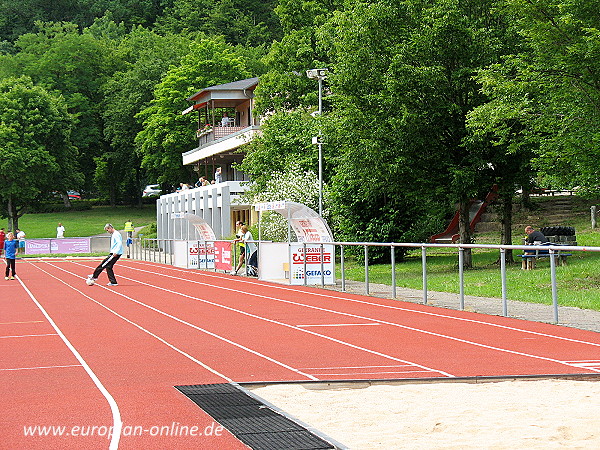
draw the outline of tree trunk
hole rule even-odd
[[[116,189],[115,185],[111,182],[108,187],[109,189],[109,200],[110,206],[114,208],[116,205]]]
[[[463,198],[459,203],[459,233],[460,237],[459,242],[462,243],[472,243],[472,239],[470,225],[470,206],[471,202]],[[463,268],[472,268],[472,253],[470,248],[464,249],[464,253]]]
[[[64,206],[67,208],[71,208],[71,206],[72,206],[69,198],[68,193],[64,192],[60,194],[63,201]]]
[[[501,245],[512,245],[512,224],[513,202],[513,198],[512,193],[506,193],[506,192],[499,195],[500,204],[501,208],[500,212],[501,232]],[[508,248],[505,253],[505,262],[510,264],[514,263],[513,250]]]
[[[8,217],[8,230],[14,233],[17,228],[18,230],[18,219],[19,217],[17,213],[16,208],[13,202],[12,196],[9,196],[7,205]]]
[[[137,191],[136,189],[137,196],[136,194],[137,206],[140,208],[144,207],[143,206],[142,190],[141,181],[141,171],[139,167],[137,167],[136,170],[136,178],[135,176]]]

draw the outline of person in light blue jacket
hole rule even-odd
[[[15,240],[15,236],[11,231],[6,235],[6,239],[4,243],[4,247],[6,263],[5,280],[14,280],[16,273],[16,256],[18,249],[18,240]],[[9,277],[10,271],[12,271],[12,275]]]
[[[93,274],[87,277],[95,282],[103,270],[105,270],[109,279],[108,286],[117,286],[118,284],[114,274],[113,267],[124,252],[122,236],[119,231],[115,230],[111,223],[106,224],[104,229],[111,234],[111,242],[110,253],[95,270]]]

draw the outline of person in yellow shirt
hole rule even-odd
[[[231,273],[232,275],[236,275],[241,268],[245,261],[245,243],[243,242],[244,232],[241,230],[244,225],[243,221],[236,221],[236,239],[234,239],[234,245],[239,245],[239,252],[240,250],[239,260],[237,266]]]
[[[128,238],[132,238],[132,233],[133,235],[134,228],[133,224],[131,220],[129,220],[125,223],[125,227],[124,229]]]
[[[133,233],[135,229],[131,220],[128,220],[125,224],[124,231],[125,229],[127,239],[126,240],[127,253],[126,257],[130,259],[130,247],[133,243],[133,238],[132,240]]]

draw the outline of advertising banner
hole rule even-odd
[[[25,243],[25,254],[47,254],[51,253],[51,244],[50,239],[28,239]]]
[[[259,203],[255,205],[255,209],[257,212],[260,211],[270,211],[285,210],[287,201],[277,201],[275,202],[269,202]]]
[[[334,246],[325,244],[321,252],[321,245],[307,245],[305,249],[301,244],[291,244],[291,250],[292,264],[290,276],[292,285],[302,285],[306,276],[306,285],[317,285],[321,284],[321,278],[323,273],[324,284],[330,285],[335,283]],[[306,261],[306,274],[304,269],[305,267],[304,261]]]
[[[29,239],[25,241],[25,250],[26,254],[57,254],[90,253],[91,249],[90,238],[84,238],[47,239]]]
[[[220,270],[229,271],[233,269],[232,262],[232,243],[230,242],[218,241],[214,243],[214,253],[215,269]]]
[[[90,243],[90,238],[65,238],[61,239],[52,240],[52,253],[87,253],[91,252]]]
[[[330,232],[325,225],[324,221],[319,217],[306,217],[302,218],[291,218],[290,223],[297,237],[298,242],[331,242]]]
[[[188,262],[187,267],[197,269],[213,269],[215,262],[214,255],[215,257],[215,249],[213,243],[207,243],[200,241],[187,241]]]

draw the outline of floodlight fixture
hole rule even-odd
[[[306,71],[307,78],[321,80],[326,79],[329,70],[326,68],[323,68],[319,69],[310,69]]]

